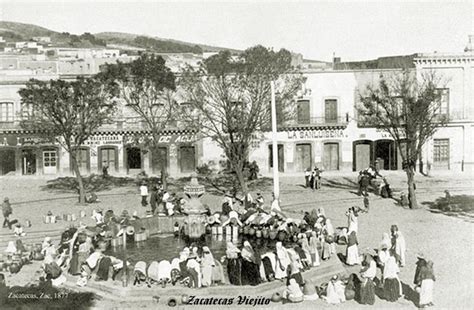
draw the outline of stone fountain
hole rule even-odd
[[[184,187],[184,192],[189,199],[184,206],[183,214],[186,214],[186,218],[184,221],[184,234],[188,237],[192,239],[198,239],[202,237],[206,232],[206,227],[205,229],[206,221],[206,210],[200,201],[200,197],[205,193],[205,189],[203,185],[199,184],[196,173],[191,176],[191,182]]]

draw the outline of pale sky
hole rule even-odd
[[[57,31],[75,33],[113,31],[135,33],[232,48],[243,49],[258,44],[277,49],[284,47],[292,51],[302,53],[305,58],[330,61],[334,51],[343,61],[369,59],[385,56],[437,51],[441,53],[462,52],[467,43],[469,33],[474,35],[474,0],[460,1],[335,1],[218,1],[110,1],[106,2],[92,1],[21,1],[0,0],[0,20],[14,21],[35,24]]]

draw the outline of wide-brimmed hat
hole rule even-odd
[[[416,255],[417,258],[420,259],[424,259],[425,261],[426,258],[422,252],[418,252]]]

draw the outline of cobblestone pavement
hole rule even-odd
[[[361,215],[359,219],[359,250],[378,247],[383,232],[388,232],[391,224],[397,224],[405,236],[408,250],[406,267],[400,273],[401,282],[412,287],[416,259],[415,254],[420,251],[433,260],[437,280],[435,284],[435,299],[436,309],[460,309],[471,308],[474,297],[474,255],[472,239],[474,226],[469,220],[429,212],[424,203],[432,201],[444,195],[444,190],[449,189],[452,195],[465,194],[472,194],[472,174],[438,173],[428,178],[424,177],[417,177],[418,198],[421,208],[417,210],[410,210],[400,207],[392,200],[382,199],[374,194],[370,194],[371,208],[369,213]],[[81,206],[76,203],[78,199],[67,193],[55,193],[40,190],[40,186],[47,184],[45,178],[1,177],[0,182],[0,199],[7,195],[13,204],[14,213],[13,217],[23,222],[28,218],[34,226],[26,230],[35,231],[55,228],[59,230],[74,223],[61,221],[56,224],[43,224],[42,217],[49,209],[54,214],[87,212],[88,216],[80,220],[92,225],[90,217],[91,211],[99,206],[105,210],[110,208],[119,213],[125,208],[132,212],[136,210],[141,214],[145,213],[146,208],[141,207],[137,188],[125,187],[99,193],[100,203],[96,205]],[[294,217],[301,217],[303,211],[323,207],[336,228],[347,225],[345,210],[352,205],[362,205],[362,199],[355,194],[354,180],[357,176],[353,173],[327,173],[323,175],[323,190],[313,192],[302,187],[303,180],[301,176],[281,176],[281,191],[282,209]],[[388,303],[377,298],[374,308],[416,308],[411,300],[401,299],[395,303]],[[385,173],[394,189],[406,191],[405,174],[398,172]],[[34,278],[33,270],[24,269],[17,276],[7,276],[7,281],[10,285],[27,283],[29,279]],[[128,307],[138,308],[152,305],[145,303],[137,303],[132,305],[125,303],[111,303],[103,300],[97,304],[97,308]],[[297,304],[288,304],[279,306],[283,309],[297,307],[301,309],[320,307],[329,307],[320,301]],[[220,198],[206,194],[202,199],[214,209],[218,209]],[[369,308],[351,301],[335,308]],[[238,289],[229,287],[229,297],[238,297]],[[265,190],[265,200],[270,201],[271,187]],[[344,253],[344,247],[340,247],[337,251]],[[358,267],[349,269],[354,272],[358,272]],[[8,234],[5,228],[0,234]],[[195,293],[199,297],[199,289]],[[275,303],[267,307],[275,307]],[[205,307],[193,306],[198,309]]]

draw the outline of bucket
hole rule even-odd
[[[217,233],[218,235],[222,235],[223,233],[223,227],[222,226],[218,226],[217,229]]]
[[[115,237],[117,238],[112,238],[111,241],[111,246],[113,247],[122,246],[123,244],[123,238],[121,237]]]
[[[228,224],[225,228],[225,232],[227,236],[228,235],[231,236],[232,234],[232,227],[229,225]]]

